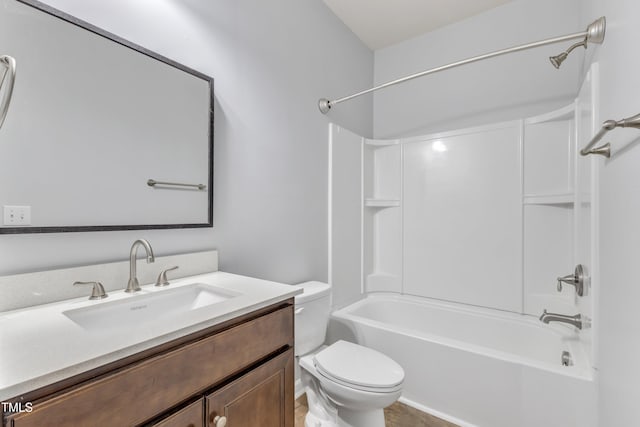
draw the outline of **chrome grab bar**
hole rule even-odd
[[[598,147],[593,148],[604,136],[608,132],[618,127],[628,127],[638,129],[640,129],[640,114],[638,114],[618,121],[612,120],[608,120],[604,122],[601,128],[598,132],[584,148],[579,152],[583,156],[591,154],[596,154],[601,155],[607,158],[610,158],[610,142]]]
[[[192,184],[182,183],[166,182],[158,181],[151,179],[147,180],[147,185],[151,187],[155,187],[156,185],[173,186],[189,187],[196,188],[199,190],[204,190],[208,187],[207,186],[203,184]]]
[[[0,128],[2,127],[9,108],[13,92],[16,73],[16,62],[13,57],[6,55],[2,55],[0,58],[0,63],[7,67],[7,69],[0,80],[0,89],[3,86],[6,80],[7,87],[0,103]]]

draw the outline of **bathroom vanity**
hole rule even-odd
[[[296,287],[220,272],[179,279],[163,290],[147,284],[137,296],[116,291],[103,301],[76,299],[8,312],[0,315],[1,337],[4,347],[0,361],[0,399],[3,403],[3,427],[48,426],[225,426],[270,426],[293,427],[294,383],[294,356],[293,295],[300,292]],[[171,313],[163,307],[165,295],[178,308],[186,295],[194,297],[188,310]],[[155,318],[127,318],[146,310]],[[167,312],[167,316],[154,316],[155,306]],[[13,341],[16,345],[10,352],[4,345]],[[216,292],[226,296],[216,300],[210,298]],[[103,322],[95,322],[95,316],[106,316]],[[31,334],[21,343],[17,337]],[[115,317],[125,318],[121,325]]]
[[[216,417],[228,417],[235,425],[244,426],[257,425],[292,426],[293,406],[293,326],[291,301],[286,301],[223,324],[149,350],[126,359],[17,398],[16,402],[33,401],[33,411],[6,416],[7,425],[16,427],[39,426],[78,426],[137,425],[145,423],[156,426],[217,426]]]

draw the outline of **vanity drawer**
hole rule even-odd
[[[199,400],[151,425],[148,427],[204,427],[204,406],[203,399]]]
[[[185,345],[175,350],[150,358],[114,373],[99,378],[79,386],[50,399],[34,402],[32,412],[16,414],[9,417],[13,427],[74,426],[126,426],[140,424],[195,395],[208,389],[265,357],[287,346],[293,346],[293,308],[288,306],[216,334]]]

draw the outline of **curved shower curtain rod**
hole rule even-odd
[[[363,91],[341,98],[334,100],[329,100],[325,98],[321,98],[318,102],[318,106],[321,112],[325,114],[335,105],[374,91],[411,80],[420,77],[467,64],[491,58],[506,54],[539,47],[547,45],[575,39],[583,39],[582,41],[573,45],[560,54],[549,58],[554,67],[559,68],[561,63],[575,47],[582,46],[586,49],[588,43],[594,43],[601,44],[604,40],[606,25],[606,20],[604,16],[596,20],[587,27],[586,31],[548,39],[500,50],[455,62],[417,73],[385,83]]]

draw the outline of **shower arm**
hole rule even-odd
[[[330,100],[323,98],[318,101],[318,106],[321,112],[325,114],[335,105],[369,93],[424,76],[479,61],[507,54],[576,39],[584,39],[584,41],[576,45],[584,43],[585,47],[587,42],[591,42],[601,44],[604,39],[606,24],[605,17],[601,17],[589,25],[586,31],[566,35],[547,39],[522,45],[512,47],[469,58],[417,73],[382,84],[335,100]],[[572,48],[578,47],[574,45]]]
[[[576,43],[569,47],[564,53],[568,55],[570,53],[576,48],[581,46],[585,48],[586,50],[587,46],[587,37],[586,37],[581,41]]]

